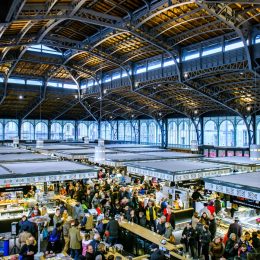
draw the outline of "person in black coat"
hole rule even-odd
[[[209,245],[211,241],[211,234],[209,230],[209,227],[204,225],[203,230],[200,236],[200,242],[202,246],[202,253],[204,256],[204,258],[205,260],[209,260]]]
[[[20,250],[19,255],[22,260],[34,260],[34,256],[37,252],[37,243],[34,237],[32,236],[31,236],[22,247]]]
[[[157,245],[153,245],[152,252],[150,255],[150,260],[164,260],[166,259],[163,251],[159,249],[159,246]]]
[[[233,233],[236,234],[237,237],[240,238],[242,234],[242,227],[239,223],[239,220],[236,216],[234,222],[235,223],[230,224],[228,231],[228,238],[232,232]]]
[[[95,259],[106,260],[105,254],[106,250],[106,247],[104,243],[100,243],[98,246],[97,250],[95,254],[96,259],[95,257]]]
[[[186,227],[184,229],[182,233],[181,243],[184,243],[185,245],[186,250],[188,253],[189,249],[190,249],[192,257],[194,258],[195,256],[194,251],[196,243],[196,233],[195,231],[192,227],[191,223],[188,223]]]
[[[166,217],[165,216],[161,216],[163,217],[160,217],[157,225],[156,228],[158,234],[163,235],[165,233],[166,229],[165,225],[166,221]]]
[[[138,224],[143,227],[146,227],[146,219],[145,215],[143,211],[140,211],[138,214]]]
[[[196,237],[197,247],[198,257],[200,257],[201,253],[201,246],[202,248],[201,238],[203,231],[204,226],[203,225],[202,223],[198,222],[196,226],[196,230],[195,228],[196,233]]]
[[[108,231],[109,235],[109,242],[112,246],[117,243],[117,242],[119,235],[120,227],[118,222],[113,216],[108,223],[106,227],[106,231]]]
[[[237,241],[237,237],[235,233],[231,233],[228,240],[226,244],[224,256],[227,260],[233,260],[237,255],[238,257],[238,250],[239,246]]]
[[[211,235],[211,241],[215,238],[217,229],[217,225],[216,222],[215,217],[211,215],[209,221],[209,231]]]

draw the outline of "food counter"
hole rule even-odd
[[[75,214],[73,214],[74,212],[74,208],[77,202],[75,202],[77,201],[68,197],[59,195],[56,195],[49,198],[52,200],[57,200],[63,202],[65,205],[66,203],[67,211],[68,209],[68,214],[72,216]]]
[[[121,241],[123,245],[125,250],[136,255],[140,255],[144,254],[149,253],[149,247],[151,244],[155,244],[169,251],[172,256],[176,259],[186,259],[182,256],[177,253],[180,248],[182,248],[182,245],[174,245],[166,241],[166,243],[162,245],[161,241],[166,239],[164,237],[148,229],[134,223],[130,223],[123,221],[122,220],[119,224],[122,229],[121,236],[122,236],[120,241]]]
[[[4,200],[0,201],[0,224],[1,228],[0,232],[3,233],[12,231],[11,230],[11,223],[14,222],[19,222],[21,219],[23,215],[29,216],[30,210],[37,202],[35,199],[13,199],[11,200]],[[48,202],[44,204],[46,207],[49,215],[53,215],[55,210],[52,205]],[[39,209],[41,210],[41,206]]]

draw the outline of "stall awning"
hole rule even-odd
[[[207,178],[204,179],[205,183],[205,188],[208,190],[214,191],[235,196],[253,200],[260,201],[260,172],[253,172],[251,173],[245,173],[235,174],[224,176],[219,177]]]
[[[243,157],[235,156],[231,156],[229,157],[225,157],[207,158],[202,159],[209,162],[223,163],[226,164],[234,165],[238,165],[251,166],[260,165],[260,162],[254,161],[249,158],[251,157]]]
[[[0,149],[0,155],[11,154],[19,154],[30,153],[30,151],[22,149],[9,147],[3,146],[1,146]]]
[[[89,178],[97,178],[97,168],[95,167],[82,165],[77,163],[62,161],[64,162],[50,161],[38,161],[36,162],[7,163],[1,164],[0,169],[0,185],[17,184],[26,184],[39,182],[58,181],[71,180]]]
[[[219,164],[208,163],[195,160],[183,160],[180,159],[176,160],[162,160],[142,162],[127,163],[127,172],[142,176],[147,176],[154,177],[175,182],[188,180],[197,179],[209,176],[216,176],[226,174],[231,171],[230,167]]]
[[[0,163],[10,162],[14,162],[31,161],[38,161],[51,160],[54,158],[46,155],[30,153],[19,153],[17,154],[5,154],[0,156]]]

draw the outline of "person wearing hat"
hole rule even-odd
[[[72,220],[73,220],[71,216],[68,216],[64,224],[63,225],[63,231],[64,243],[64,247],[62,251],[63,253],[67,254],[67,252],[69,248],[69,242],[70,244],[69,235],[69,229],[71,228],[71,224]]]
[[[242,227],[239,223],[239,221],[238,217],[235,217],[234,222],[235,223],[230,224],[228,231],[228,238],[232,232],[233,233],[239,238],[241,237],[242,233]]]

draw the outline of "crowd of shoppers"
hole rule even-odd
[[[77,201],[74,210],[70,216],[65,205],[62,202],[56,210],[51,223],[44,223],[44,228],[49,226],[53,227],[46,237],[47,243],[45,250],[49,252],[68,254],[75,259],[86,259],[90,260],[99,259],[105,259],[106,244],[113,245],[119,243],[120,231],[118,219],[124,218],[126,221],[134,223],[147,228],[161,235],[170,243],[176,243],[176,239],[174,235],[175,225],[175,216],[172,210],[172,206],[167,199],[162,198],[158,206],[153,199],[145,200],[140,195],[146,194],[149,196],[158,191],[158,185],[152,182],[148,183],[138,184],[131,188],[120,185],[110,179],[94,184],[87,184],[80,181],[75,183],[71,182],[60,190],[60,195],[69,196]],[[237,219],[231,224],[227,235],[228,237],[227,241],[216,235],[217,231],[216,216],[219,210],[218,200],[204,204],[203,209],[199,213],[195,212],[191,220],[183,230],[180,242],[184,245],[185,251],[191,254],[194,259],[203,257],[206,260],[211,259],[240,259],[245,260],[249,253],[259,252],[260,242],[259,241],[260,232],[251,234],[243,232],[242,228],[239,224]],[[24,238],[21,239],[24,246],[29,246],[28,239],[37,236],[36,231],[36,226],[26,219],[25,215],[20,222],[20,231]],[[37,204],[29,217],[43,215],[41,216],[48,216],[47,210],[43,207],[41,212]],[[164,259],[162,253],[156,246],[154,251],[151,255],[151,259]],[[88,209],[96,209],[97,221],[96,222]],[[201,197],[199,191],[195,191],[193,198],[195,200]],[[23,256],[23,250],[21,249],[20,255]],[[103,222],[105,218],[109,223]]]

